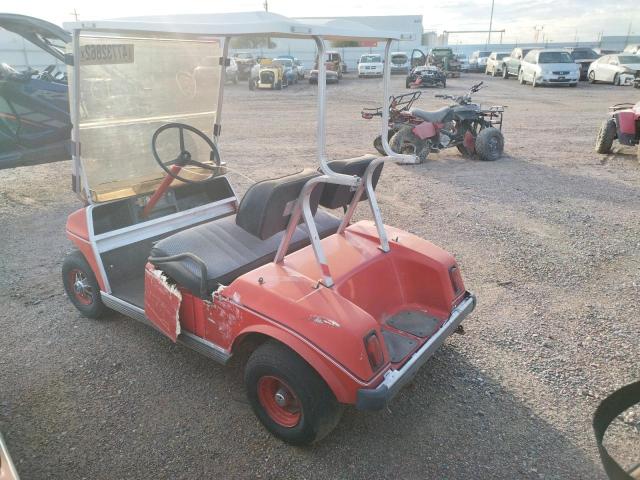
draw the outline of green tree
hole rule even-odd
[[[358,41],[348,40],[337,40],[331,42],[331,46],[334,48],[341,48],[356,47],[360,46],[360,45]]]

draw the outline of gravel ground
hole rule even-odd
[[[0,303],[0,427],[24,479],[199,478],[490,478],[557,479],[604,478],[590,426],[591,416],[601,398],[618,387],[639,378],[640,169],[634,149],[622,149],[604,157],[593,153],[594,136],[610,104],[638,99],[638,92],[628,88],[582,84],[576,89],[522,87],[516,80],[486,79],[487,87],[474,97],[484,104],[505,104],[506,157],[492,164],[464,158],[450,148],[418,166],[387,165],[377,190],[385,221],[432,240],[458,256],[468,288],[476,293],[480,304],[466,322],[466,336],[453,336],[384,412],[366,413],[348,409],[334,433],[314,448],[291,448],[266,433],[252,413],[243,393],[241,360],[225,368],[167,340],[148,327],[118,315],[99,322],[81,318],[64,296],[60,275],[62,258],[72,248],[64,236],[65,217],[80,205],[69,191],[70,162],[0,171]],[[240,194],[255,180],[314,165],[315,125],[315,88],[303,83],[281,92],[249,92],[244,84],[228,87],[221,155],[236,172],[230,175]],[[377,125],[359,118],[360,107],[376,105],[382,93],[380,81],[346,78],[337,86],[329,86],[329,154],[333,159],[370,152]],[[640,416],[636,410],[614,425],[607,444],[624,465],[640,459]],[[470,75],[449,82],[447,92],[461,92],[482,75]],[[424,92],[420,107],[439,108],[431,90]],[[393,78],[394,92],[404,91],[402,77]]]

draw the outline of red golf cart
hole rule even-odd
[[[242,345],[252,351],[245,370],[246,393],[257,417],[273,434],[292,444],[307,444],[323,438],[338,422],[343,404],[366,410],[382,409],[474,308],[475,299],[465,288],[454,256],[425,240],[383,223],[374,192],[385,161],[398,157],[384,140],[385,157],[366,156],[328,161],[325,155],[325,65],[320,63],[318,90],[318,168],[256,183],[238,200],[221,159],[221,125],[225,67],[230,37],[246,35],[314,39],[321,59],[325,54],[324,40],[385,40],[388,67],[391,43],[404,35],[330,22],[306,24],[262,11],[248,14],[188,15],[73,23],[65,26],[73,35],[71,110],[74,120],[74,187],[85,205],[67,218],[67,235],[77,248],[63,263],[63,280],[68,297],[82,314],[95,319],[110,308],[154,327],[168,337],[225,365]],[[175,81],[180,72],[192,72],[202,58],[218,57],[220,68],[208,68],[194,95],[182,95]],[[385,103],[381,125],[382,139],[387,139],[390,70],[385,68]],[[360,201],[369,203],[374,221],[350,222]]]

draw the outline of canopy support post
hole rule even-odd
[[[81,163],[81,148],[79,128],[80,118],[81,91],[80,86],[80,55],[76,53],[80,51],[80,29],[74,29],[72,33],[72,47],[75,54],[72,65],[73,71],[73,87],[70,91],[72,109],[70,109],[71,123],[72,121],[71,141],[73,165],[73,174],[75,177],[75,182],[79,182],[78,187],[77,195],[83,202],[91,204],[92,202],[87,178]]]
[[[212,127],[212,139],[216,146],[218,145],[218,140],[220,133],[222,114],[222,110],[224,91],[226,80],[226,65],[231,37],[224,37],[224,42],[222,56],[223,61],[221,67],[220,80],[214,125]]]

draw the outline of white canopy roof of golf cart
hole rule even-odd
[[[331,19],[305,19],[301,21],[269,12],[245,12],[241,13],[211,14],[189,14],[162,16],[133,17],[103,20],[64,23],[64,27],[68,30],[81,29],[109,31],[134,31],[179,34],[227,36],[263,35],[276,37],[307,38],[317,36],[331,40],[364,39],[388,39],[401,40],[410,38],[412,34],[377,30],[357,22]]]

